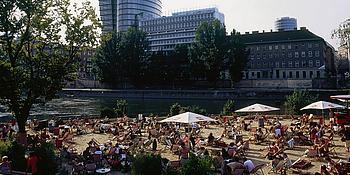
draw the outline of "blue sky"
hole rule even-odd
[[[294,17],[298,19],[298,27],[305,27],[314,33],[322,37],[336,48],[338,45],[336,40],[332,40],[331,37],[332,31],[337,28],[339,24],[349,18],[350,18],[350,0],[162,0],[163,4],[163,11],[164,15],[168,15],[175,11],[196,9],[210,7],[217,7],[225,16],[225,22],[229,33],[233,28],[242,33],[249,31],[258,31],[274,29],[274,22],[277,18],[285,16]],[[93,4],[98,10],[98,0],[90,0]]]

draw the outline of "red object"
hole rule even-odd
[[[322,116],[319,120],[320,125],[323,125],[324,123],[324,118]]]
[[[228,122],[228,118],[226,117],[224,117],[224,123],[227,123]]]
[[[344,113],[335,113],[335,121],[337,124],[344,125],[350,125],[350,114]]]
[[[57,136],[58,134],[59,136],[59,131],[60,131],[59,127],[55,127],[53,131],[53,134]]]
[[[31,168],[31,173],[33,173],[33,174],[38,172],[37,165],[38,161],[38,157],[34,155],[35,156],[30,156],[27,163],[29,165],[27,166]]]
[[[57,138],[55,142],[56,146],[56,148],[62,148],[63,143],[63,139],[61,138]]]

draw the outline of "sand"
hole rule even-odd
[[[265,164],[267,165],[263,168],[264,174],[271,174],[269,172],[271,168],[271,160],[260,157],[261,152],[267,147],[267,142],[260,145],[250,143],[250,149],[246,152],[248,153],[247,158],[252,160],[256,164]],[[71,146],[75,147],[78,153],[82,153],[85,149],[88,142],[92,139],[97,139],[100,143],[104,143],[108,140],[112,140],[113,136],[109,134],[87,134],[85,135],[77,136],[73,138],[74,144]],[[335,145],[334,149],[338,156],[331,158],[336,161],[340,160],[346,160],[350,155],[346,150],[344,146],[344,142],[341,142],[339,136],[334,136],[334,143]],[[312,161],[312,166],[309,168],[300,172],[297,172],[290,170],[286,174],[299,174],[303,173],[308,174],[312,174],[320,171],[320,165],[326,165],[326,161],[313,158],[306,158],[304,159]],[[311,147],[309,146],[297,146],[292,150],[286,150],[285,152],[293,162],[304,155],[305,150]],[[209,133],[213,133],[215,137],[219,137],[223,131],[224,128],[218,125],[210,125],[210,128],[202,129],[201,134],[204,137],[208,137]],[[158,148],[161,153],[162,157],[168,158],[170,160],[178,160],[178,156],[171,153],[168,149],[164,149],[166,145],[161,145],[159,144]],[[284,125],[290,125],[291,121],[292,120],[286,119],[280,121]],[[248,132],[243,132],[243,137],[246,141],[250,136]],[[224,142],[228,143],[235,141],[224,137]],[[219,148],[207,147],[209,151],[216,150],[222,150]],[[253,126],[255,126],[258,124],[254,121]]]

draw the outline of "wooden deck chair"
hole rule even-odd
[[[261,174],[264,175],[263,168],[265,165],[266,164],[258,164],[260,165],[256,165],[255,167],[249,174],[253,175],[257,175],[260,169]]]
[[[318,157],[318,154],[316,149],[309,149],[309,151],[307,153],[307,157],[312,158]]]
[[[243,175],[245,173],[246,169],[235,169],[234,172],[230,173],[233,175]]]
[[[285,169],[285,163],[287,163],[283,160],[282,160],[278,162],[275,168],[271,168],[269,172],[267,173],[270,174],[270,172],[275,172],[276,174],[276,175],[280,172],[284,171]]]

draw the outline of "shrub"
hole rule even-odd
[[[116,115],[114,110],[110,108],[106,107],[102,109],[101,108],[100,115],[101,117],[114,118]]]
[[[162,173],[162,160],[160,155],[156,155],[148,153],[144,154],[137,154],[133,159],[133,161],[131,169],[131,174],[134,175],[161,175]]]
[[[57,171],[58,166],[57,161],[57,157],[55,153],[55,146],[51,143],[42,143],[39,148],[34,149],[34,153],[35,151],[39,158],[38,165],[38,171],[42,174],[55,174]]]
[[[182,113],[187,112],[191,112],[200,114],[205,115],[207,113],[205,109],[200,107],[200,106],[195,105],[189,106],[181,106],[180,104],[176,103],[171,106],[170,107],[170,111],[169,115],[172,116]]]
[[[115,113],[117,116],[118,117],[123,117],[126,113],[127,115],[127,108],[128,104],[126,100],[120,99],[119,98],[116,102],[116,108],[114,108]]]
[[[11,142],[8,142],[0,141],[0,157],[5,156],[5,155],[8,156],[9,150],[10,149],[12,145]]]
[[[317,101],[318,97],[319,96],[315,96],[311,95],[308,91],[295,90],[292,94],[286,97],[286,101],[285,103],[286,109],[288,114],[298,114],[298,115],[302,114],[302,110],[301,112],[300,109],[313,102]]]
[[[222,114],[225,115],[232,115],[234,113],[235,109],[235,104],[234,100],[228,100],[225,104],[223,108]]]
[[[181,169],[181,174],[184,175],[206,175],[211,174],[212,168],[212,161],[209,157],[207,158],[200,158],[192,154],[191,154],[189,159],[188,162],[183,165]]]
[[[25,171],[27,166],[25,156],[25,147],[24,147],[20,144],[16,142],[13,142],[9,145],[11,145],[8,150],[7,157],[8,155],[9,159],[12,163],[12,169],[14,170],[21,171]]]

